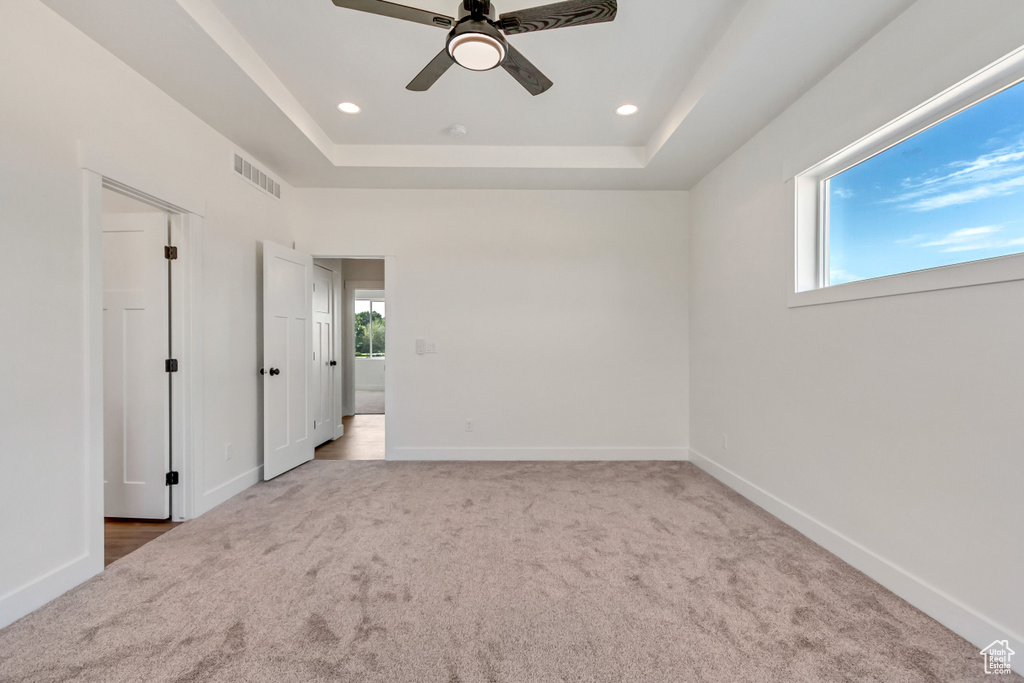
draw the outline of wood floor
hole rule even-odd
[[[104,523],[105,567],[165,533],[183,522],[137,520],[129,520],[113,518],[106,518]]]
[[[315,459],[338,460],[375,460],[384,459],[384,434],[385,416],[381,414],[357,415],[343,418],[344,436],[334,441],[328,442],[317,448],[315,452]]]

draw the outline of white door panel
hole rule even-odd
[[[311,375],[310,359],[313,353],[312,332],[312,288],[313,266],[312,257],[270,242],[264,242],[263,266],[264,340],[264,479],[268,480],[313,458]]]
[[[164,476],[169,468],[169,386],[163,362],[167,359],[169,313],[167,265],[162,251],[167,241],[167,215],[160,213],[104,215],[103,243],[104,261],[104,289],[103,314],[104,336],[104,516],[163,520],[169,517],[169,493]]]
[[[310,438],[309,432],[312,426],[309,378],[309,359],[312,351],[311,322],[308,315],[301,318],[292,318],[287,321],[288,333],[288,342],[286,352],[287,363],[284,375],[288,397],[288,423],[289,435],[293,442],[301,442]]]
[[[312,366],[312,375],[314,403],[314,444],[319,445],[334,438],[334,372],[331,363],[335,361],[331,336],[333,331],[333,272],[317,265],[314,270],[314,289],[313,336],[314,350]]]

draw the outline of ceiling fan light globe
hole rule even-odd
[[[503,44],[494,37],[481,33],[463,33],[453,37],[448,46],[449,54],[459,65],[470,70],[479,71],[491,70],[501,64],[505,57],[505,49]]]

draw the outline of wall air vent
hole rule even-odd
[[[234,154],[234,171],[245,180],[259,189],[276,198],[280,199],[281,195],[281,187],[279,183],[265,174],[264,172],[237,154]]]

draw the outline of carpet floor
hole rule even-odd
[[[366,390],[357,390],[355,393],[355,412],[357,415],[370,414],[384,414],[385,410],[384,395],[384,391]]]
[[[988,680],[975,647],[688,463],[409,463],[313,461],[273,481],[257,485],[198,519],[180,525],[34,613],[0,631],[0,681],[200,682],[205,681],[285,682],[354,681],[429,683],[584,681],[802,682],[875,681],[884,683]]]

